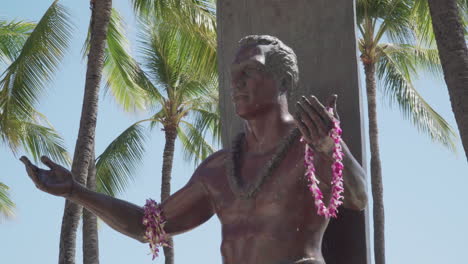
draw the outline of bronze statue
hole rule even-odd
[[[304,97],[298,102],[298,114],[294,117],[288,112],[287,95],[298,84],[298,72],[296,56],[292,50],[276,38],[269,36],[247,36],[240,41],[240,47],[232,64],[232,99],[237,113],[245,122],[245,132],[234,141],[232,149],[223,149],[210,156],[198,167],[188,183],[162,203],[163,213],[167,220],[164,229],[170,235],[176,235],[190,230],[205,222],[215,214],[219,217],[222,227],[222,239],[221,252],[224,264],[290,264],[294,263],[325,264],[321,250],[322,238],[329,220],[316,214],[314,199],[308,189],[304,174],[304,144],[299,141],[300,136],[315,150],[317,174],[326,200],[329,200],[333,142],[327,136],[334,118],[314,96]],[[29,175],[39,189],[54,195],[62,196],[89,209],[117,231],[143,242],[145,229],[142,223],[143,211],[142,207],[92,191],[74,181],[70,172],[43,156],[42,161],[50,170],[39,169],[25,157],[21,157]],[[343,142],[344,162],[344,207],[361,210],[367,205],[367,195],[365,185],[365,173]],[[327,104],[336,108],[336,95]]]

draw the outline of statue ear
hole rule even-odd
[[[293,78],[291,74],[292,73],[285,73],[283,77],[280,82],[280,86],[279,88],[281,93],[286,93],[287,91],[291,89],[293,82]]]

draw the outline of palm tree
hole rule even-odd
[[[175,66],[179,67],[173,76],[179,84],[170,84],[174,90],[178,87],[186,87],[185,91],[177,91],[178,98],[164,98],[157,90],[155,84],[164,83],[159,80],[158,73],[150,73],[157,78],[152,82],[138,64],[129,54],[128,45],[123,32],[123,20],[115,9],[112,13],[108,34],[104,70],[106,82],[105,90],[113,95],[118,103],[126,110],[145,109],[149,106],[152,110],[166,104],[169,99],[174,107],[190,93],[193,102],[183,102],[186,111],[180,116],[167,117],[182,122],[167,129],[168,142],[165,149],[164,184],[162,195],[164,200],[170,193],[170,174],[175,140],[178,135],[184,146],[184,157],[188,160],[192,160],[196,163],[214,151],[204,139],[205,131],[211,129],[214,138],[218,138],[219,120],[217,105],[217,94],[215,88],[217,82],[216,41],[214,6],[212,1],[179,1],[176,5],[175,1],[134,1],[135,10],[145,22],[157,20],[153,29],[163,32],[157,37],[159,50],[166,49],[172,53],[167,63],[170,67]],[[158,123],[168,127],[168,123],[162,122],[162,117],[156,116],[136,123],[121,134],[97,159],[97,190],[113,196],[124,190],[132,178],[132,173],[144,151],[144,140],[146,136],[140,122],[151,121],[151,127]],[[165,248],[166,263],[173,263],[173,249]],[[186,60],[173,62],[175,52]],[[161,47],[170,43],[179,45],[171,51],[168,47]],[[195,103],[199,104],[195,115],[190,113]],[[141,38],[151,37],[147,27]],[[161,31],[161,24],[166,25],[170,30]],[[194,123],[187,122],[184,117],[188,115]],[[192,98],[197,95],[205,94],[205,98]],[[175,113],[163,112],[164,107],[159,112],[167,115]],[[157,58],[153,56],[153,64],[157,63]],[[179,130],[174,133],[174,128]],[[155,65],[149,68],[155,69]],[[157,6],[165,8],[154,8]],[[205,17],[200,19],[195,17]]]
[[[210,78],[201,78],[193,75],[191,68],[198,66],[190,62],[192,54],[188,53],[181,34],[179,30],[171,28],[163,24],[147,27],[144,33],[143,53],[145,57],[145,66],[148,70],[148,76],[157,83],[150,90],[154,106],[161,107],[151,118],[152,125],[161,124],[165,135],[165,145],[163,154],[161,202],[169,197],[171,192],[171,176],[175,139],[179,136],[186,150],[195,150],[189,153],[196,153],[198,157],[205,158],[207,154],[213,152],[212,148],[208,145],[201,134],[202,128],[206,121],[210,122],[219,120],[215,109],[213,109],[214,96],[210,92],[216,91],[216,80],[214,75]],[[173,248],[165,247],[164,250],[166,264],[174,263],[173,245],[172,238],[169,244]],[[194,124],[187,122],[186,117],[191,113],[198,115],[200,122]],[[215,123],[211,123],[215,129]],[[164,92],[164,96],[159,91]]]
[[[111,14],[112,4],[112,0],[104,1],[91,1],[91,7],[92,11],[91,20],[91,26],[90,46],[88,56],[88,62],[82,111],[78,135],[72,167],[71,171],[77,181],[82,184],[86,184],[88,174],[88,170],[93,170],[89,165],[94,163],[94,141],[97,115],[98,97],[104,59],[104,53],[107,35],[107,30]],[[81,213],[81,207],[67,200],[65,206],[60,241],[59,263],[75,263],[76,232]],[[84,258],[85,262],[91,263],[98,263],[97,251],[84,253]],[[97,237],[90,237],[91,243],[97,242]],[[86,248],[92,248],[96,249],[96,247],[85,245]]]
[[[16,155],[20,149],[27,151],[37,161],[42,154],[50,156],[62,164],[69,164],[70,160],[62,139],[54,129],[45,116],[35,109],[45,88],[50,82],[67,49],[72,31],[68,11],[55,0],[37,24],[24,21],[10,21],[0,20],[0,64],[7,67],[0,76],[0,139]],[[5,215],[11,215],[14,204],[8,197],[8,187],[0,182],[0,211]]]
[[[184,148],[185,159],[197,162],[207,157],[214,150],[203,137],[209,129],[215,139],[219,137],[219,117],[217,103],[217,95],[216,52],[202,39],[186,34],[183,28],[162,22],[147,20],[141,23],[141,50],[144,62],[142,67],[128,55],[123,38],[124,33],[116,34],[122,29],[117,22],[121,19],[115,11],[114,19],[110,20],[112,27],[121,28],[112,32],[113,40],[108,38],[109,48],[104,69],[108,88],[122,106],[127,107],[143,102],[152,111],[152,115],[147,119],[136,122],[114,140],[110,146],[98,158],[97,167],[99,188],[109,194],[115,194],[114,190],[123,190],[131,176],[132,169],[144,151],[143,146],[145,135],[142,124],[148,122],[151,129],[161,124],[166,140],[163,156],[161,198],[163,202],[170,194],[170,183],[175,142],[178,137]],[[173,263],[173,254],[169,248],[165,248],[166,263]],[[197,66],[205,64],[204,70]]]
[[[371,155],[371,180],[373,200],[374,232],[374,251],[376,264],[385,264],[384,235],[384,217],[382,172],[379,151],[376,105],[376,90],[377,86],[376,77],[380,82],[383,92],[391,102],[397,104],[406,119],[410,119],[418,130],[426,134],[433,140],[442,144],[450,149],[454,149],[454,140],[456,136],[453,130],[445,120],[424,100],[413,85],[412,77],[416,76],[418,70],[425,70],[436,74],[440,72],[437,50],[420,44],[427,43],[430,38],[430,32],[414,29],[414,20],[419,17],[414,14],[414,1],[408,0],[357,0],[357,22],[361,37],[358,42],[366,78],[366,85],[368,105],[369,132]]]
[[[124,109],[128,111],[145,108],[147,104],[147,80],[138,64],[129,54],[128,43],[125,37],[123,19],[114,8],[110,19],[104,61],[104,75],[106,80],[105,93],[110,92]],[[121,134],[116,140],[111,143],[104,153],[98,157],[96,167],[97,191],[113,196],[123,191],[132,179],[133,172],[144,152],[144,141],[146,136],[142,126],[135,124]],[[192,67],[192,72],[202,78],[212,78],[205,75],[212,76],[216,69],[216,43],[214,34],[200,34],[199,24],[191,24],[191,30],[187,25],[180,31],[186,34],[185,38],[187,53],[192,54],[191,63],[200,67]],[[176,24],[187,24],[188,17],[179,16],[177,20],[170,20]],[[91,28],[83,50],[85,55],[89,50],[89,40],[91,33]],[[205,149],[192,146],[192,152],[188,151],[186,157],[191,158],[190,154],[197,149],[201,152]],[[88,237],[97,237],[97,231],[93,229],[93,235],[87,234],[82,236],[84,240]],[[142,17],[149,17],[152,12],[141,12]],[[96,253],[98,244],[93,243]],[[164,12],[175,12],[167,8]],[[87,225],[88,221],[84,220],[83,226]],[[152,1],[146,1],[146,5]],[[199,33],[193,35],[194,31]]]
[[[468,95],[466,92],[468,85],[468,50],[466,42],[466,36],[468,21],[468,0],[457,1],[453,0],[429,0],[428,2],[432,19],[432,23],[443,68],[445,79],[449,93],[453,111],[458,125],[467,160],[468,160],[468,114]]]

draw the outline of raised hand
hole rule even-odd
[[[337,95],[331,95],[326,106],[333,108],[334,114],[329,113],[324,105],[322,105],[318,99],[314,96],[307,97],[303,96],[297,103],[297,111],[295,117],[296,124],[306,142],[317,151],[327,154],[331,154],[335,142],[329,137],[329,133],[333,126],[333,119],[339,119],[336,110]]]
[[[73,187],[74,181],[72,175],[70,171],[57,164],[53,162],[47,157],[43,156],[41,160],[50,170],[41,169],[31,163],[27,157],[23,156],[20,159],[25,165],[27,173],[32,180],[35,184],[37,188],[45,192],[55,195],[59,196],[68,197],[71,193]]]

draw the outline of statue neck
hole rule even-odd
[[[245,139],[246,145],[245,151],[248,153],[264,153],[276,148],[283,138],[287,136],[291,130],[295,127],[293,116],[288,112],[288,108],[287,104],[282,104],[254,119],[246,120],[245,129]]]

